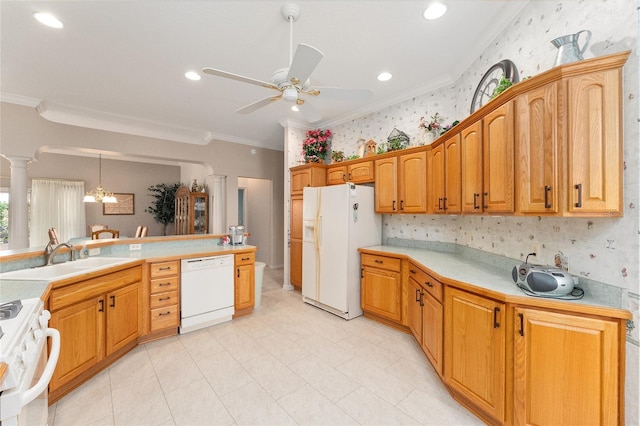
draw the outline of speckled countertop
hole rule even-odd
[[[461,284],[461,288],[476,289],[483,294],[514,303],[530,304],[538,306],[547,306],[556,308],[565,304],[573,304],[573,307],[592,307],[603,308],[610,315],[623,318],[630,318],[631,314],[622,307],[618,298],[604,296],[596,292],[591,293],[585,288],[585,296],[578,300],[565,300],[542,298],[525,295],[515,284],[511,277],[511,272],[474,259],[469,258],[454,252],[446,252],[421,248],[382,245],[363,248],[359,251],[380,254],[398,255],[409,258],[431,271],[447,284],[454,285]],[[514,266],[520,264],[514,262]]]

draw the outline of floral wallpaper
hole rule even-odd
[[[521,78],[536,75],[553,67],[557,50],[550,42],[554,38],[586,29],[592,32],[591,42],[584,55],[585,59],[628,50],[633,50],[623,70],[624,216],[620,218],[552,218],[548,217],[413,215],[384,215],[383,220],[383,238],[394,238],[455,243],[495,254],[523,260],[533,244],[541,248],[535,263],[553,264],[555,256],[559,254],[565,257],[570,273],[618,288],[622,291],[623,305],[633,313],[635,328],[628,332],[628,360],[627,387],[627,419],[630,424],[638,423],[638,349],[640,321],[638,310],[640,296],[640,219],[638,210],[640,189],[639,148],[639,119],[638,36],[640,0],[566,0],[561,1],[531,1],[522,11],[451,86],[421,95],[384,109],[333,127],[333,149],[343,150],[347,156],[357,152],[357,139],[385,141],[394,127],[406,132],[414,142],[418,135],[418,124],[422,116],[428,119],[437,112],[444,117],[444,124],[467,117],[472,96],[479,81],[488,68],[503,59],[510,59],[516,64]]]

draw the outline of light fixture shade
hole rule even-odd
[[[290,88],[286,88],[283,92],[283,99],[286,101],[293,102],[297,101],[298,97],[298,93],[296,88],[292,87],[288,87]]]
[[[87,192],[83,199],[83,202],[88,203],[96,203],[94,202],[103,203],[116,203],[117,201],[116,197],[111,192],[105,191],[101,184],[101,153],[99,156],[99,183],[96,189],[92,191]]]
[[[104,203],[117,203],[117,200],[115,196],[111,195],[108,195],[104,197],[102,201]]]
[[[89,193],[88,193],[84,196],[83,201],[84,203],[88,202],[95,203],[96,201],[95,197]]]

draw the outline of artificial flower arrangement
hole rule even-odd
[[[326,157],[329,149],[332,133],[329,129],[324,130],[318,129],[313,130],[306,131],[306,138],[303,143],[303,152],[306,162],[322,162]]]
[[[437,113],[431,117],[431,121],[426,122],[425,117],[421,117],[418,127],[426,129],[428,131],[433,132],[439,135],[441,130],[442,126],[443,117]]]

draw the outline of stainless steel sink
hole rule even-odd
[[[52,281],[67,278],[93,270],[98,271],[98,270],[127,263],[136,260],[131,258],[99,257],[93,257],[84,259],[40,267],[13,271],[0,274],[0,279],[7,280],[37,280]]]

